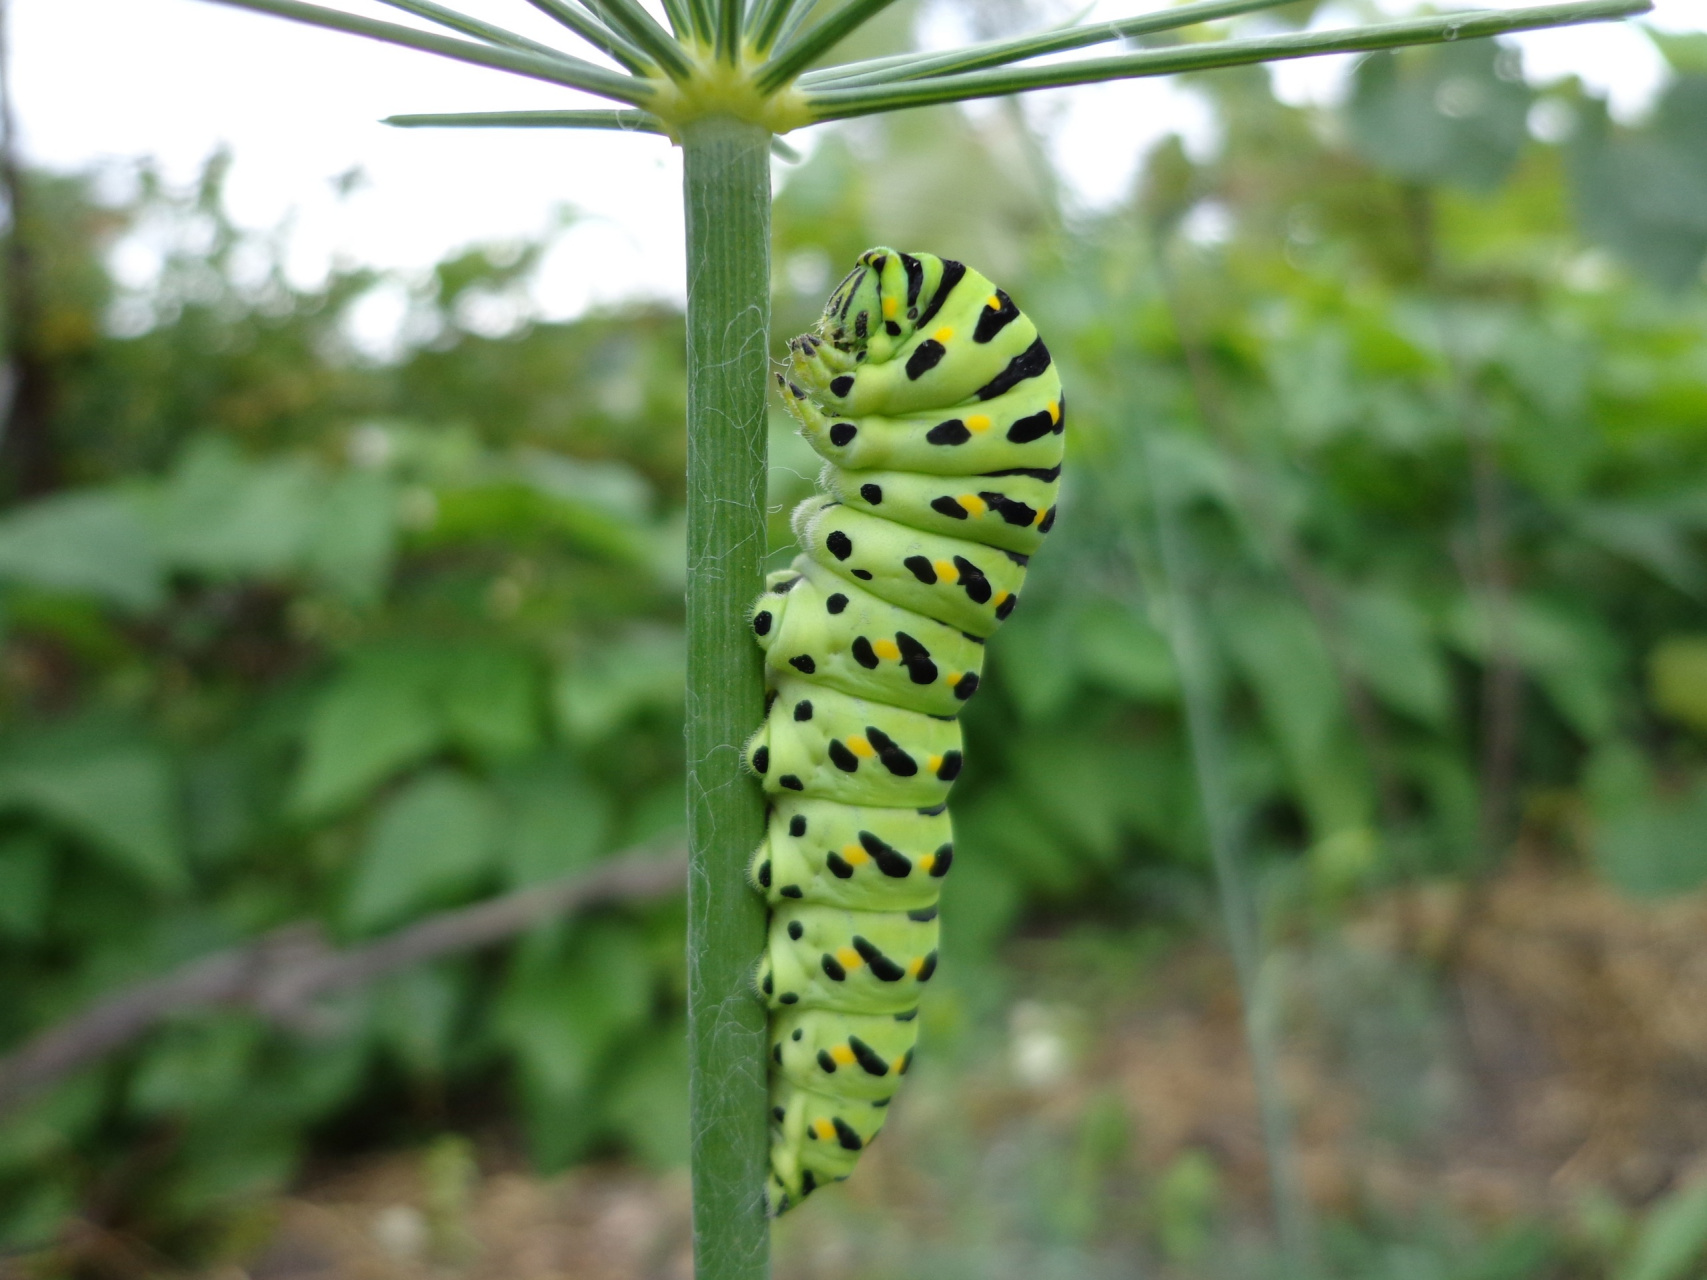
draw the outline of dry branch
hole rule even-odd
[[[101,1057],[131,1043],[170,1015],[212,1007],[247,1010],[299,1032],[326,1025],[316,1001],[330,992],[355,987],[424,962],[500,942],[546,920],[604,903],[662,898],[685,886],[686,855],[638,850],[579,873],[467,907],[436,914],[367,945],[338,950],[328,944],[318,924],[306,921],[283,926],[249,943],[192,961],[169,973],[127,987],[48,1029],[0,1061],[0,1118],[8,1114],[33,1095]]]

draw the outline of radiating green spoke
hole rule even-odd
[[[598,129],[625,132],[664,133],[663,123],[649,113],[638,111],[608,110],[519,110],[466,113],[410,114],[385,117],[381,123],[402,128],[437,127],[481,128],[543,128]]]
[[[680,44],[652,18],[650,14],[634,0],[589,0],[600,16],[632,41],[674,79],[681,80],[691,75],[694,66]]]
[[[1033,67],[1006,68],[847,89],[822,88],[809,93],[808,104],[816,120],[847,118],[892,110],[1058,87],[1226,67],[1343,52],[1365,52],[1410,45],[1491,36],[1514,31],[1606,20],[1649,10],[1648,0],[1584,0],[1515,10],[1461,12],[1342,30],[1298,32],[1254,39],[1221,41]]]
[[[846,88],[869,84],[978,70],[1115,40],[1212,21],[1285,4],[1292,0],[1202,0],[1130,18],[1087,25],[1073,25],[1024,37],[992,41],[936,55],[899,54],[807,73],[800,78],[801,86]]]
[[[575,33],[634,73],[645,74],[655,65],[645,54],[571,0],[527,0],[533,7]]]
[[[691,15],[684,0],[661,0],[672,32],[677,40],[685,41],[693,38],[693,25]]]
[[[755,82],[762,92],[771,93],[789,81],[895,0],[846,0],[842,7],[797,38],[782,45],[777,54],[756,73]]]
[[[427,0],[380,0],[380,2],[492,44],[526,50],[555,58],[565,56],[562,51],[519,34],[455,11]]]
[[[746,37],[756,50],[766,52],[772,47],[792,7],[792,0],[754,0],[748,10]]]
[[[714,11],[714,6],[719,0],[685,0],[686,5],[694,36],[697,41],[708,46],[714,44],[717,21]]]
[[[281,17],[311,25],[339,31],[574,88],[640,106],[655,95],[654,87],[641,80],[561,53],[549,58],[532,52],[465,41],[294,0],[210,0],[215,3]]]
[[[791,6],[785,16],[774,42],[777,47],[785,47],[808,19],[816,8],[818,0],[791,0]]]
[[[746,16],[746,7],[742,0],[718,0],[715,18],[716,23],[715,42],[717,55],[721,60],[733,64],[738,58]]]

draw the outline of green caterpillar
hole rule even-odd
[[[751,862],[751,877],[772,907],[769,941],[756,978],[770,1009],[772,1138],[768,1203],[779,1214],[826,1182],[843,1180],[882,1126],[888,1104],[912,1060],[919,996],[937,967],[937,899],[954,854],[946,797],[963,761],[958,712],[978,687],[986,639],[1016,606],[1029,558],[1053,524],[1063,449],[1064,410],[1059,376],[1035,327],[1003,291],[957,261],[878,248],[868,251],[830,297],[816,333],[792,339],[789,374],[777,378],[806,439],[825,460],[820,493],[797,507],[792,520],[804,554],[769,579],[749,618],[766,658],[770,699],[765,722],[746,746],[746,760],[772,799],[767,835]]]

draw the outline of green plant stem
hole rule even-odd
[[[802,75],[802,87],[844,88],[977,70],[1115,40],[1217,20],[1284,4],[1290,0],[1200,0],[1136,17],[1086,25],[1073,25],[1025,37],[992,41],[937,55],[901,54],[848,64]]]
[[[768,1273],[769,1238],[763,1198],[767,1153],[765,1012],[751,979],[765,936],[765,905],[744,877],[746,864],[763,835],[764,807],[759,786],[742,769],[739,749],[763,718],[762,657],[746,622],[746,612],[761,590],[766,534],[770,175],[770,136],[765,129],[713,115],[690,123],[682,129],[688,276],[688,585],[687,761],[690,864],[688,942],[695,1280],[762,1280]]]
[[[1277,1059],[1261,986],[1261,960],[1257,918],[1241,853],[1237,804],[1228,771],[1226,735],[1222,725],[1209,640],[1195,604],[1201,593],[1174,495],[1168,493],[1162,464],[1147,429],[1141,432],[1163,582],[1162,616],[1156,619],[1167,638],[1178,673],[1187,734],[1229,951],[1233,960],[1267,1160],[1273,1213],[1289,1277],[1310,1275],[1314,1255],[1307,1205],[1296,1175],[1291,1120],[1279,1076]]]
[[[1271,37],[1210,42],[1039,66],[1011,67],[854,88],[821,88],[809,92],[808,103],[816,120],[838,119],[919,106],[1049,88],[1242,65],[1343,52],[1366,52],[1402,46],[1492,36],[1508,32],[1608,20],[1650,10],[1649,0],[1582,0],[1513,10],[1460,12],[1341,30],[1295,32]]]
[[[665,131],[660,121],[648,113],[636,111],[585,110],[519,110],[509,111],[466,113],[406,114],[387,117],[381,122],[396,127],[533,128],[573,128],[661,134]]]
[[[294,0],[211,0],[218,4],[267,14],[427,52],[452,59],[575,88],[636,105],[643,105],[654,96],[654,88],[644,81],[560,53],[550,58],[530,52],[465,41]]]

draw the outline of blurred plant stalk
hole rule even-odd
[[[764,1014],[748,977],[763,940],[763,906],[744,884],[744,864],[762,829],[760,789],[739,772],[739,745],[760,719],[763,675],[746,633],[744,607],[760,590],[764,553],[765,405],[768,346],[770,151],[776,135],[825,121],[1048,88],[1341,52],[1367,51],[1620,17],[1648,10],[1648,0],[1590,0],[1517,9],[1451,13],[1340,30],[1294,32],[1251,39],[1201,40],[1043,64],[1030,60],[1275,7],[1282,0],[1203,0],[1123,20],[1076,24],[945,52],[904,54],[822,67],[836,46],[887,8],[894,0],[847,0],[818,14],[818,0],[662,0],[667,28],[636,0],[527,0],[620,68],[612,69],[427,0],[383,1],[456,37],[291,0],[216,0],[222,3],[416,49],[593,94],[617,105],[607,109],[396,116],[399,126],[588,128],[665,134],[683,147],[689,272],[689,688],[687,712],[691,867],[689,948],[696,1273],[702,1280],[748,1280],[768,1274],[768,1234],[760,1192],[766,1140]]]

